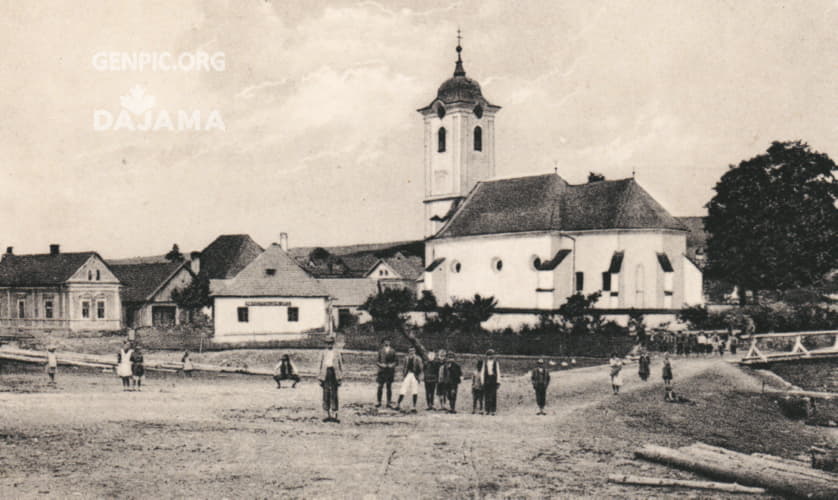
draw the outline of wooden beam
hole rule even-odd
[[[630,475],[610,474],[608,480],[615,483],[649,486],[678,487],[682,487],[714,490],[735,493],[762,494],[766,493],[765,488],[744,486],[736,483],[729,483],[695,480],[685,480],[655,477],[646,477]]]

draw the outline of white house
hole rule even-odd
[[[686,227],[663,208],[633,178],[572,185],[556,174],[494,180],[494,119],[499,107],[488,103],[477,82],[465,76],[459,48],[454,76],[440,86],[435,99],[421,110],[425,126],[425,183],[426,231],[424,288],[433,292],[441,304],[478,294],[496,297],[501,313],[534,318],[539,313],[557,309],[571,294],[603,292],[596,308],[615,315],[638,309],[646,314],[671,316],[685,305],[702,303],[701,272],[686,256]]]
[[[290,340],[304,337],[306,333],[331,331],[331,308],[329,294],[319,282],[307,273],[277,244],[273,244],[252,261],[233,278],[224,280],[210,280],[213,303],[214,341],[228,343],[259,341]]]

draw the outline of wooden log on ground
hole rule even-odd
[[[773,470],[784,472],[793,472],[802,476],[811,477],[817,480],[832,481],[838,478],[815,469],[807,462],[799,460],[787,459],[772,455],[757,453],[748,455],[698,442],[687,447],[681,448],[681,451],[700,456],[706,456],[711,459],[727,460],[731,463],[741,462],[752,467],[761,469],[767,473]]]
[[[744,486],[736,483],[726,483],[709,481],[691,480],[685,480],[654,477],[646,477],[630,475],[610,474],[608,477],[609,481],[616,483],[649,486],[678,487],[682,487],[698,489],[707,489],[734,493],[765,494],[765,488]]]
[[[732,460],[730,455],[706,450],[675,449],[652,445],[647,445],[635,452],[637,456],[644,459],[699,473],[714,478],[750,486],[761,487],[785,495],[818,499],[831,499],[838,498],[838,475],[821,476],[794,470],[783,471],[780,465],[743,454],[739,460]]]

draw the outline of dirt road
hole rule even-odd
[[[461,385],[458,415],[424,411],[408,415],[373,408],[375,385],[348,381],[341,390],[342,424],[321,423],[319,386],[306,379],[295,389],[276,390],[269,380],[238,377],[150,378],[143,392],[124,393],[113,376],[92,373],[80,374],[60,373],[58,388],[47,387],[43,373],[3,374],[0,380],[0,441],[0,498],[62,497],[201,497],[214,498],[289,497],[376,498],[549,497],[561,496],[632,497],[684,494],[680,490],[617,486],[604,481],[609,472],[686,477],[692,476],[632,459],[633,449],[645,442],[678,446],[698,440],[748,452],[759,451],[792,457],[825,437],[819,431],[782,418],[771,401],[758,394],[760,383],[719,359],[694,359],[675,362],[676,390],[693,401],[688,404],[664,404],[659,380],[660,363],[652,364],[653,381],[642,383],[628,365],[623,395],[611,396],[606,366],[556,372],[548,394],[549,415],[537,417],[529,381],[525,377],[506,378],[500,390],[498,416],[471,415],[470,386]]]

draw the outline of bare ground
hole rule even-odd
[[[759,393],[761,383],[719,359],[676,360],[676,391],[692,402],[681,404],[663,403],[659,363],[652,364],[653,381],[642,383],[627,366],[626,387],[620,396],[611,395],[606,366],[557,372],[548,394],[549,416],[536,416],[531,388],[524,377],[509,377],[501,387],[497,417],[470,415],[471,399],[468,384],[461,385],[458,415],[426,412],[421,404],[419,414],[407,415],[374,409],[374,384],[349,380],[341,390],[341,424],[321,423],[320,389],[310,378],[293,389],[276,390],[271,380],[236,376],[184,378],[152,375],[142,392],[124,393],[113,375],[62,369],[57,387],[49,387],[41,370],[0,374],[0,498],[30,498],[34,497],[207,498],[326,497],[339,498],[588,497],[635,498],[683,496],[701,498],[718,495],[707,491],[634,487],[606,483],[608,472],[690,478],[689,474],[632,459],[633,450],[644,443],[679,446],[698,440],[746,452],[760,451],[793,458],[805,452],[809,445],[835,439],[822,430],[784,419],[773,402]]]

